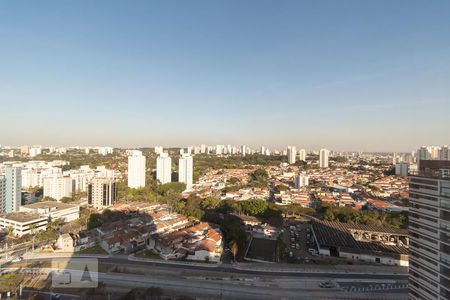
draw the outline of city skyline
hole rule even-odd
[[[449,2],[434,3],[377,1],[373,3],[323,1],[316,3],[293,1],[274,3],[269,1],[172,3],[137,1],[130,5],[115,1],[98,1],[89,4],[53,2],[23,3],[13,1],[0,3],[0,31],[3,41],[0,51],[0,99],[3,113],[0,123],[2,130],[0,143],[8,145],[36,144],[83,145],[111,145],[117,147],[132,147],[156,145],[173,146],[207,143],[275,147],[290,144],[309,149],[324,148],[353,151],[411,151],[424,144],[446,145],[446,130],[450,125],[447,113],[450,108],[449,88],[450,72],[450,42],[442,37],[450,35]]]

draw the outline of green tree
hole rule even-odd
[[[244,213],[255,216],[260,215],[261,215],[265,212],[268,207],[268,202],[264,200],[260,199],[254,199],[252,200],[243,201],[239,202],[239,203]]]
[[[221,201],[219,198],[214,197],[210,196],[211,197],[207,197],[201,200],[201,204],[200,204],[203,209],[214,209],[218,207],[220,205]]]

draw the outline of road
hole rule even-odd
[[[113,265],[122,267],[126,269],[126,273],[115,272],[99,273],[99,281],[104,282],[111,289],[120,289],[125,292],[137,287],[147,288],[153,286],[159,286],[170,295],[188,295],[205,299],[302,299],[317,299],[321,297],[342,298],[350,297],[354,299],[370,299],[374,296],[378,299],[407,299],[407,294],[402,291],[386,289],[382,292],[372,293],[369,289],[363,287],[376,286],[385,287],[407,283],[407,274],[373,274],[330,272],[319,272],[309,271],[301,272],[291,271],[287,272],[237,269],[230,265],[223,265],[216,267],[182,264],[169,264],[164,262],[148,261],[134,261],[125,256],[105,258],[98,259],[100,265]],[[319,283],[325,280],[332,280],[336,283],[336,287],[331,289],[319,289]],[[68,260],[63,258],[47,258],[43,259],[30,259],[29,263],[33,261]],[[349,283],[357,282],[358,288],[350,288]]]

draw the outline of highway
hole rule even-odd
[[[97,258],[100,265],[110,266],[110,272],[99,273],[99,281],[106,283],[109,289],[125,292],[137,287],[146,288],[153,286],[161,287],[164,291],[173,296],[180,295],[188,295],[205,299],[296,299],[316,299],[327,297],[345,299],[349,297],[353,299],[406,299],[407,294],[402,290],[389,289],[372,292],[364,286],[393,286],[407,283],[407,274],[365,273],[345,273],[336,271],[320,269],[308,271],[273,271],[238,269],[228,264],[215,267],[198,265],[180,264],[152,261],[139,261],[129,260],[127,256],[116,256],[108,258]],[[321,289],[318,284],[325,280],[331,280],[336,283],[336,287],[331,289]],[[59,260],[67,260],[67,258],[50,258],[27,259],[27,262]],[[114,266],[120,266],[127,271],[112,271]],[[349,289],[348,284],[357,282],[357,288]]]

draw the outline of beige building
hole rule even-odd
[[[115,180],[108,178],[94,178],[91,182],[88,187],[88,203],[92,206],[97,209],[103,209],[111,206],[115,204],[116,198],[116,193]]]

